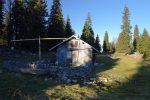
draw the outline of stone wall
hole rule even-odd
[[[4,69],[11,72],[20,73],[32,74],[39,75],[48,75],[54,78],[58,78],[59,80],[64,81],[70,79],[84,78],[90,73],[92,69],[92,65],[91,64],[87,66],[70,67],[68,67],[60,66],[48,63],[49,62],[42,61],[38,62],[40,61],[29,63],[13,61],[5,61],[3,65],[3,69]]]

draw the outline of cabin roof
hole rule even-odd
[[[56,48],[65,43],[74,38],[80,40],[85,43],[91,46],[92,48],[93,49],[97,52],[99,53],[99,51],[95,48],[89,44],[77,37],[78,36],[73,35],[72,36],[64,40],[60,43],[56,45],[49,49],[49,51],[50,51]]]

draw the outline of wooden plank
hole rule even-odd
[[[11,42],[15,42],[28,41],[32,41],[39,40],[39,38],[36,38],[32,39],[23,39],[15,40],[11,40]],[[40,40],[65,40],[67,38],[40,38]]]
[[[79,63],[78,62],[78,51],[74,50],[76,51],[73,51],[73,64]]]

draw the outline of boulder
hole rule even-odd
[[[96,78],[90,78],[90,81],[96,81]]]
[[[71,83],[71,80],[69,79],[67,79],[67,83]]]
[[[77,80],[72,80],[73,83],[77,83]]]

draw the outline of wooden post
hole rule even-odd
[[[39,41],[39,62],[41,59],[41,51],[42,53],[41,48],[41,40],[65,40],[67,38],[40,38],[40,35],[39,38],[27,39],[25,39],[15,40],[16,37],[13,37],[13,40],[10,41],[14,43],[15,46],[15,42],[28,41]]]
[[[41,40],[39,35],[39,61],[41,61]]]

